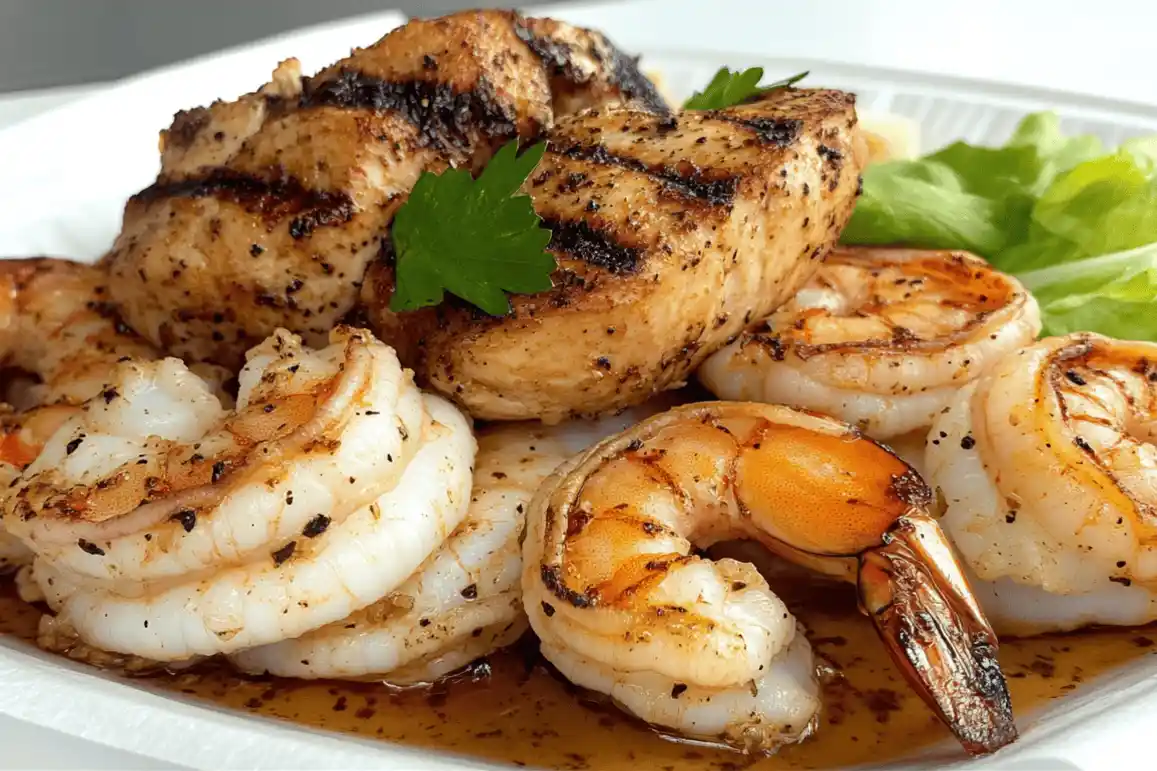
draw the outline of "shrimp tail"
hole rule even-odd
[[[998,640],[977,604],[940,528],[926,515],[912,515],[898,519],[886,534],[882,546],[865,552],[859,560],[859,589],[861,608],[871,617],[879,633],[906,679],[948,726],[971,755],[988,754],[1015,740],[1018,734],[1013,718],[1009,691],[997,660]]]

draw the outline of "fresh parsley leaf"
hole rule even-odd
[[[701,110],[715,110],[742,103],[756,96],[776,89],[790,87],[808,75],[806,71],[766,86],[758,86],[764,72],[761,67],[749,68],[740,72],[734,72],[723,66],[716,73],[704,91],[696,93],[685,102],[684,109]]]
[[[542,142],[518,155],[516,141],[511,141],[497,152],[476,180],[464,169],[449,169],[439,174],[426,172],[420,176],[409,197],[396,213],[391,233],[396,254],[396,287],[389,306],[392,311],[405,311],[438,304],[447,291],[492,315],[503,315],[511,310],[506,292],[531,293],[551,289],[556,260],[545,249],[551,238],[550,230],[540,227],[541,220],[534,210],[529,195],[515,195],[543,157],[546,147]]]

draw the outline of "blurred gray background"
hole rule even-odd
[[[395,9],[411,15],[428,16],[471,7],[512,5],[512,1],[492,2],[484,0],[0,0],[0,92],[104,81],[303,26],[366,13]]]

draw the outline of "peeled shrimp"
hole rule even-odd
[[[1014,278],[993,270],[985,261],[966,253],[882,248],[843,248],[833,251],[811,281],[794,299],[766,320],[761,329],[738,340],[707,359],[698,371],[703,384],[721,398],[787,404],[824,412],[858,426],[873,438],[889,440],[917,430],[925,431],[959,388],[983,374],[1004,354],[1032,341],[1041,330],[1037,303]]]
[[[971,582],[996,629],[1004,635],[1075,629],[1089,624],[1140,625],[1157,619],[1157,344],[1113,340],[1090,333],[1046,339],[1002,359],[990,373],[957,395],[948,410],[935,421],[928,439],[926,462],[930,483],[940,491],[947,507],[941,522],[975,579]]]
[[[240,653],[232,661],[243,670],[296,677],[361,677],[375,675],[399,684],[432,681],[517,638],[527,629],[518,584],[521,567],[520,539],[525,508],[540,483],[568,456],[560,443],[548,437],[549,429],[519,425],[481,435],[470,506],[462,524],[407,582],[375,604],[343,620],[298,638]]]
[[[1016,738],[1006,687],[996,660],[997,642],[972,596],[942,533],[927,512],[932,493],[909,466],[850,426],[828,418],[774,405],[716,402],[672,409],[604,442],[565,464],[539,490],[528,514],[522,582],[526,609],[545,656],[573,683],[605,693],[641,719],[684,735],[766,752],[806,737],[813,729],[820,704],[811,651],[793,616],[752,565],[731,559],[707,560],[692,551],[731,538],[754,538],[784,558],[857,584],[861,601],[904,674],[970,752],[989,752]]]
[[[244,651],[232,657],[233,663],[244,671],[302,678],[377,678],[399,685],[432,682],[517,639],[527,629],[520,588],[522,560],[520,539],[523,531],[526,507],[542,481],[563,461],[597,441],[657,411],[655,405],[671,403],[671,399],[659,399],[616,416],[593,421],[574,421],[555,426],[521,423],[489,428],[478,435],[479,446],[470,505],[464,522],[404,585],[373,605],[335,623],[293,640]]]
[[[0,353],[4,366],[17,367],[36,374],[43,383],[38,387],[37,401],[44,403],[66,402],[78,403],[97,394],[103,387],[115,363],[124,356],[148,360],[156,357],[157,352],[118,320],[108,302],[107,275],[97,267],[55,258],[0,260]]]
[[[28,563],[31,558],[31,552],[16,538],[0,530],[0,575],[6,574]]]
[[[54,629],[70,629],[89,647],[166,662],[237,650],[296,637],[371,604],[400,585],[458,524],[466,511],[475,445],[467,420],[447,402],[420,394],[391,351],[360,330],[338,328],[325,349],[308,350],[297,337],[281,331],[248,353],[235,412],[225,410],[208,385],[175,359],[121,363],[107,386],[59,429],[24,472],[4,504],[4,524],[36,553],[34,577],[56,614]]]
[[[6,574],[28,563],[31,559],[31,553],[19,539],[0,529],[0,575]],[[4,490],[18,475],[18,470],[13,466],[5,464],[0,464],[0,490]]]
[[[96,267],[61,259],[38,258],[0,261],[0,366],[20,368],[36,376],[40,382],[21,395],[25,412],[10,411],[0,417],[0,498],[7,493],[9,483],[39,452],[45,441],[71,413],[65,405],[77,404],[101,391],[119,358],[153,359],[157,352],[125,327],[113,314],[107,302],[106,275]],[[0,573],[25,564],[32,554],[20,541],[0,529]]]

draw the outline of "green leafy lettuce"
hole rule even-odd
[[[1047,334],[1089,329],[1118,337],[1157,340],[1157,247],[1136,249],[1157,242],[1157,136],[1131,140],[1110,151],[1094,136],[1064,136],[1055,113],[1041,113],[1025,117],[1005,146],[995,149],[958,142],[920,159],[888,162],[869,167],[864,174],[864,194],[842,239],[853,244],[908,244],[921,247],[967,249],[988,258],[997,268],[1020,276],[1041,302]]]
[[[1157,244],[1151,244],[1132,250],[1102,257],[1074,261],[1043,269],[1020,274],[1020,278],[1040,303],[1047,333],[1056,335],[1085,330],[1092,330],[1117,338],[1157,341]]]

